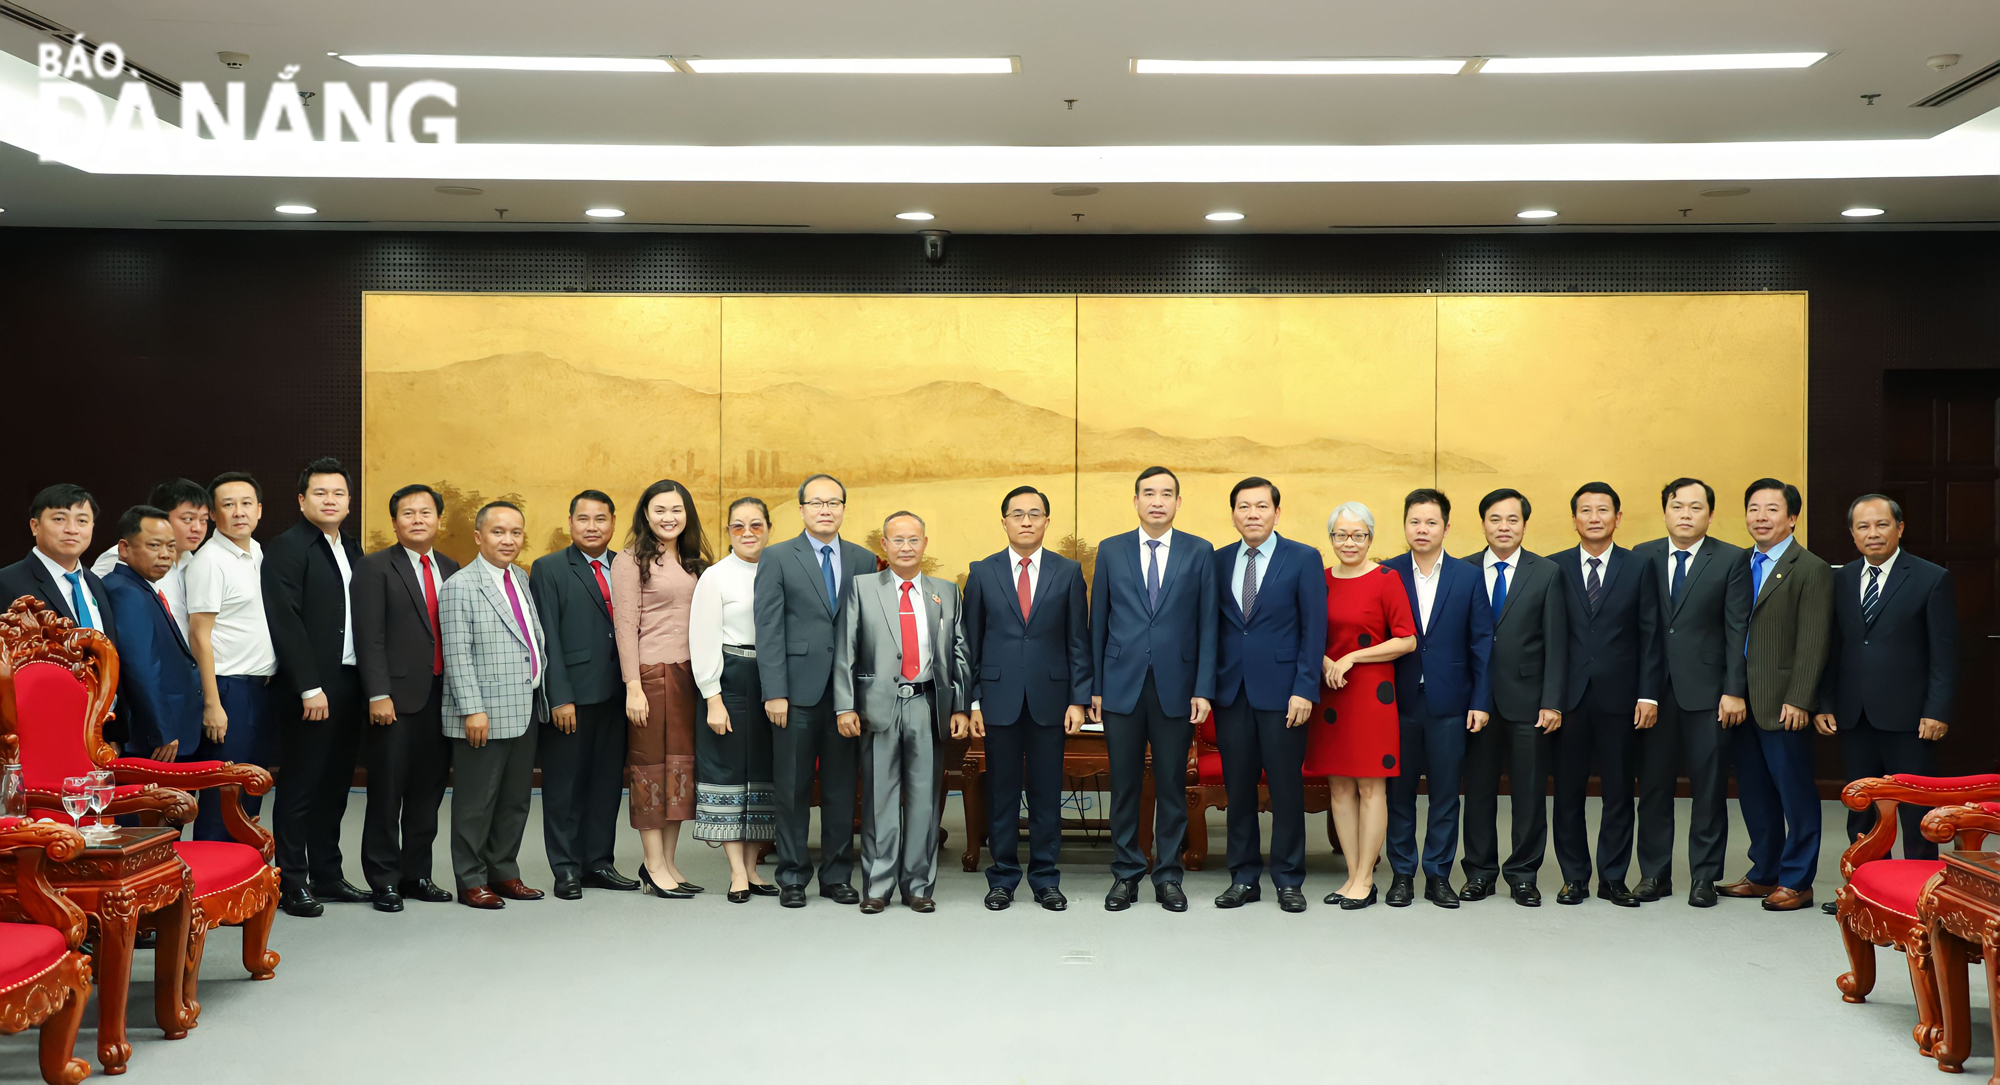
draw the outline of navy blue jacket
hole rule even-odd
[[[1157,612],[1148,609],[1138,529],[1104,540],[1097,550],[1092,588],[1090,625],[1094,668],[1093,695],[1103,697],[1103,711],[1127,715],[1135,711],[1146,675],[1152,671],[1161,710],[1170,716],[1187,717],[1192,697],[1214,698],[1218,616],[1212,546],[1204,539],[1179,530],[1173,531]]]
[[[1582,709],[1603,713],[1630,713],[1639,699],[1660,700],[1664,652],[1660,642],[1659,593],[1651,565],[1629,549],[1613,544],[1609,567],[1602,578],[1598,606],[1592,610],[1584,586],[1582,556],[1576,545],[1547,556],[1557,566],[1567,598],[1568,618],[1567,689],[1564,713]]]
[[[1411,554],[1406,552],[1381,563],[1402,578],[1413,617],[1419,625],[1417,650],[1395,660],[1397,701],[1405,713],[1424,711],[1436,716],[1461,715],[1469,711],[1491,712],[1489,665],[1493,626],[1492,613],[1481,570],[1466,561],[1440,554],[1440,579],[1428,627],[1418,602]]]
[[[1327,595],[1323,561],[1317,549],[1274,535],[1277,546],[1259,554],[1264,560],[1251,613],[1246,619],[1235,595],[1235,564],[1244,545],[1240,540],[1215,551],[1214,568],[1222,619],[1218,629],[1217,704],[1233,704],[1245,696],[1254,710],[1284,711],[1293,695],[1318,702],[1323,670],[1320,662],[1326,649]]]
[[[964,590],[964,624],[972,683],[971,699],[977,702],[986,725],[1006,727],[1025,717],[1042,726],[1061,726],[1067,706],[1089,704],[1093,670],[1086,592],[1080,563],[1044,548],[1027,619],[1023,621],[1018,600],[1018,559],[1010,548],[971,564]]]
[[[178,740],[181,755],[191,755],[200,740],[204,700],[199,672],[190,650],[159,598],[155,587],[122,562],[103,579],[111,611],[115,614],[119,657],[119,714],[124,717],[127,744],[140,756],[150,756],[153,750]]]
[[[1880,600],[1873,622],[1864,622],[1859,604],[1866,561],[1857,557],[1834,572],[1833,634],[1822,680],[1818,712],[1834,714],[1841,729],[1856,727],[1864,717],[1871,726],[1882,731],[1916,732],[1923,717],[1951,723],[1957,683],[1958,654],[1956,597],[1950,572],[1903,549],[1880,587]]]

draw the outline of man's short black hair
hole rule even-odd
[[[1846,520],[1851,529],[1854,524],[1856,511],[1861,503],[1873,501],[1881,501],[1886,503],[1894,523],[1904,524],[1904,513],[1900,503],[1884,494],[1876,493],[1868,493],[1856,497],[1850,504]]]
[[[1663,512],[1677,491],[1689,486],[1701,486],[1707,504],[1712,512],[1715,507],[1715,494],[1712,486],[1699,479],[1684,477],[1669,482],[1662,490],[1661,499]]]
[[[816,473],[803,480],[798,489],[797,502],[802,506],[805,501],[805,491],[811,483],[822,479],[834,482],[840,491],[842,503],[847,497],[844,485],[839,479],[829,474],[821,473]],[[641,509],[642,516],[645,511]]]
[[[1609,497],[1613,506],[1614,514],[1622,511],[1621,499],[1615,490],[1607,483],[1600,481],[1591,481],[1580,486],[1572,496],[1571,507],[1573,515],[1576,513],[1580,498],[1586,494],[1597,494]]]
[[[128,541],[136,537],[141,531],[145,520],[150,519],[169,520],[169,514],[162,509],[153,505],[136,505],[125,511],[121,516],[117,524],[117,538],[121,541]]]
[[[1253,476],[1239,481],[1231,490],[1229,501],[1229,507],[1233,509],[1239,494],[1246,490],[1258,488],[1268,488],[1271,496],[1273,508],[1280,508],[1281,504],[1279,488],[1275,484],[1264,478]]]
[[[1052,509],[1049,497],[1032,485],[1021,485],[1010,490],[1003,498],[1001,509],[1002,516],[1005,517],[1013,499],[1020,496],[1031,494],[1039,498],[1043,506],[1043,512],[1045,517],[1052,515]]]
[[[100,513],[100,507],[93,495],[82,487],[72,483],[59,483],[47,487],[37,493],[31,502],[29,510],[30,519],[38,519],[42,512],[51,509],[66,510],[81,505],[88,505],[94,520]]]
[[[1449,525],[1451,505],[1449,498],[1440,490],[1433,488],[1419,488],[1406,495],[1403,505],[1406,520],[1411,508],[1421,504],[1434,504],[1439,508],[1443,521]]]
[[[483,529],[483,524],[488,512],[495,509],[508,509],[522,515],[525,522],[525,516],[519,506],[513,502],[504,500],[487,501],[475,514],[474,526],[475,531]]]
[[[209,493],[199,484],[186,478],[177,478],[157,484],[149,494],[147,505],[153,507],[170,511],[184,504],[192,505],[197,508],[205,509],[209,507]]]
[[[400,504],[404,498],[419,494],[427,494],[432,499],[435,511],[442,517],[443,510],[443,499],[436,489],[426,484],[417,483],[401,487],[392,494],[389,501],[389,509],[392,520],[397,516]]]
[[[602,491],[594,489],[586,489],[575,495],[569,504],[568,514],[573,517],[579,502],[585,500],[600,502],[606,505],[609,512],[615,516],[615,504],[610,496]]]
[[[1146,468],[1139,473],[1135,481],[1134,490],[1135,496],[1139,493],[1142,485],[1147,479],[1161,475],[1165,475],[1173,480],[1175,494],[1179,495],[1179,486],[1178,477],[1169,469],[1163,466],[1155,465]]]
[[[1801,513],[1803,502],[1802,493],[1797,487],[1774,478],[1765,477],[1754,481],[1745,489],[1744,500],[1746,508],[1754,494],[1763,490],[1778,490],[1784,495],[1789,516],[1796,517]]]
[[[1502,488],[1491,491],[1482,498],[1478,506],[1479,515],[1482,520],[1493,506],[1505,500],[1514,499],[1520,503],[1522,519],[1525,524],[1531,518],[1531,505],[1527,497],[1516,489]]]
[[[223,485],[231,483],[241,483],[248,484],[253,490],[256,500],[261,504],[262,497],[261,486],[255,477],[247,472],[233,471],[223,473],[215,477],[210,484],[209,491],[212,500],[215,492]]]
[[[334,474],[342,476],[351,493],[353,486],[353,480],[351,474],[338,458],[327,456],[314,459],[301,471],[298,482],[298,493],[302,496],[309,492],[311,477]]]

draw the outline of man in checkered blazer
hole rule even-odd
[[[538,722],[548,719],[544,682],[547,660],[544,635],[525,576],[512,566],[525,542],[525,517],[514,504],[500,500],[481,507],[474,520],[479,556],[446,582],[440,594],[440,620],[445,658],[442,731],[452,742],[453,785],[451,851],[460,904],[489,910],[504,907],[504,899],[538,900],[545,894],[522,884],[516,860],[530,808]]]

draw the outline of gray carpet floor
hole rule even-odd
[[[1628,911],[1601,900],[1558,908],[1552,855],[1542,878],[1548,904],[1532,911],[1498,898],[1449,912],[1427,904],[1344,913],[1318,903],[1341,879],[1317,818],[1310,819],[1308,913],[1284,915],[1271,900],[1226,913],[1208,902],[1227,885],[1220,813],[1210,817],[1211,869],[1187,876],[1192,908],[1176,916],[1148,902],[1119,915],[1101,909],[1110,852],[1105,843],[1066,843],[1063,870],[1072,908],[1058,915],[1021,902],[1000,915],[983,910],[984,876],[959,871],[962,814],[952,800],[936,913],[865,916],[812,895],[807,909],[785,913],[768,897],[730,906],[723,854],[690,840],[680,848],[683,871],[711,891],[689,902],[590,890],[581,901],[512,904],[497,914],[415,903],[399,916],[341,904],[314,921],[279,916],[271,945],[284,956],[275,980],[252,984],[240,968],[238,932],[220,929],[208,941],[198,1029],[170,1043],[152,1025],[150,960],[135,967],[129,1082],[713,1082],[720,1081],[1051,1083],[1119,1081],[1656,1082],[1934,1082],[1938,1071],[1909,1042],[1915,1011],[1901,957],[1879,950],[1878,987],[1866,1005],[1843,1005],[1832,982],[1847,966],[1833,919],[1817,912],[1770,915],[1745,900],[1697,911],[1678,899]],[[0,1039],[0,1082],[38,1081],[31,1037]],[[1820,893],[1835,888],[1842,808],[1826,803]],[[1974,977],[1973,1076],[1992,1072],[1983,986]],[[537,809],[522,856],[529,884],[549,887]],[[345,825],[349,877],[357,881],[361,794],[352,795]],[[622,829],[620,866],[631,875],[639,852],[636,835]],[[1741,822],[1732,826],[1730,878],[1743,871]],[[94,1006],[78,1047],[94,1055]],[[441,839],[437,871],[448,881],[449,862]]]

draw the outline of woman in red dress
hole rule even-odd
[[[1399,731],[1393,660],[1416,649],[1416,629],[1402,578],[1367,557],[1375,524],[1371,510],[1356,501],[1336,507],[1327,525],[1337,564],[1326,571],[1328,619],[1321,702],[1309,726],[1304,775],[1329,777],[1332,814],[1341,849],[1347,860],[1348,881],[1324,900],[1351,911],[1374,904],[1377,896],[1372,874],[1386,835],[1386,778],[1398,775]]]

